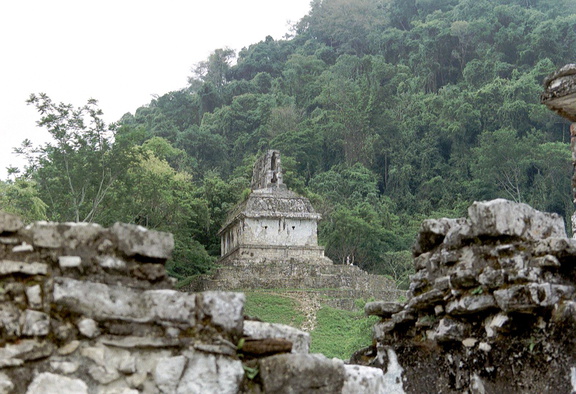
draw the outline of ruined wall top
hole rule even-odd
[[[251,186],[252,190],[264,189],[274,187],[286,188],[286,187],[283,183],[283,179],[280,155],[279,150],[269,150],[258,159],[254,165]]]

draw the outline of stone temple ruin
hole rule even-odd
[[[239,260],[246,260],[254,263],[272,259],[294,259],[316,263],[331,264],[324,256],[324,248],[317,245],[317,224],[321,217],[313,208],[309,200],[287,189],[283,181],[280,153],[274,150],[270,150],[258,160],[254,166],[251,187],[252,191],[247,200],[238,205],[230,214],[219,233],[221,240],[221,254],[220,265]]]
[[[314,209],[308,199],[290,191],[283,182],[281,156],[278,150],[268,150],[254,165],[251,187],[252,191],[246,200],[239,204],[232,210],[220,231],[222,258],[217,262],[219,266],[212,275],[200,276],[185,289],[190,291],[229,290],[280,289],[294,291],[305,289],[308,294],[316,294],[332,307],[354,310],[356,299],[374,297],[385,300],[394,300],[404,293],[396,288],[394,282],[383,276],[368,274],[357,266],[345,265],[336,265],[324,255],[324,248],[318,245],[317,225],[321,217]]]

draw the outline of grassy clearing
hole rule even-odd
[[[330,358],[335,357],[346,360],[356,351],[371,344],[372,340],[372,327],[378,319],[374,317],[368,318],[363,313],[364,302],[358,302],[359,310],[354,312],[342,310],[323,305],[317,313],[316,327],[311,333],[311,352],[323,354]],[[286,324],[294,327],[300,328],[305,319],[304,315],[298,309],[299,305],[297,300],[279,293],[274,294],[259,292],[246,292],[245,314],[255,317],[267,322]]]
[[[378,319],[374,317],[367,318],[362,311],[357,311],[353,312],[336,309],[328,306],[324,306],[317,312],[317,325],[314,331],[311,332],[311,353],[321,353],[330,358],[335,357],[346,360],[356,351],[369,345],[372,343],[372,328]]]
[[[298,303],[296,300],[278,295],[258,292],[245,292],[246,296],[246,301],[244,311],[245,314],[252,317],[256,317],[266,322],[284,324],[300,328],[305,319],[304,315],[298,311]]]

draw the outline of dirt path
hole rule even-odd
[[[305,319],[301,325],[300,329],[306,332],[311,332],[316,326],[317,320],[316,315],[321,306],[319,295],[313,292],[301,291],[291,291],[289,292],[260,292],[263,293],[288,298],[296,301],[298,303],[295,306],[298,312],[302,313],[305,317]]]

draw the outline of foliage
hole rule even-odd
[[[32,95],[29,101],[40,113],[39,125],[49,130],[54,141],[36,148],[28,141],[19,151],[30,159],[26,170],[1,187],[0,203],[13,211],[24,212],[31,219],[100,221],[104,225],[118,219],[176,233],[175,260],[169,271],[178,278],[208,270],[219,251],[217,233],[227,214],[249,185],[252,163],[261,150],[281,149],[289,187],[309,197],[323,217],[318,237],[335,263],[351,261],[369,271],[389,275],[404,286],[411,268],[409,251],[420,222],[427,217],[461,216],[472,201],[502,197],[531,204],[538,209],[556,212],[568,219],[573,211],[568,124],[538,103],[543,77],[568,61],[576,50],[576,7],[573,1],[467,0],[410,1],[402,0],[314,0],[309,13],[294,28],[294,36],[284,40],[265,39],[238,52],[219,48],[194,67],[187,87],[160,96],[120,120],[118,129],[105,125],[93,99],[81,108],[52,102],[47,95]]]
[[[113,147],[113,127],[107,126],[101,118],[102,112],[97,106],[97,101],[90,99],[86,105],[76,108],[69,104],[55,103],[45,93],[37,95],[32,94],[27,102],[35,106],[40,115],[38,126],[46,128],[53,140],[35,148],[30,140],[25,140],[20,148],[15,151],[28,159],[25,177],[33,179],[37,185],[40,197],[47,205],[50,218],[61,221],[93,221],[101,210],[101,206],[114,184],[130,165],[132,157],[128,152],[119,151]]]

